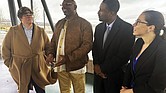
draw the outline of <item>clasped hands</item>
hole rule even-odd
[[[62,65],[66,63],[66,57],[64,55],[60,55],[58,58],[58,61],[56,63],[54,60],[54,56],[51,54],[50,54],[46,57],[46,61],[48,65],[53,65],[53,67],[57,67]]]

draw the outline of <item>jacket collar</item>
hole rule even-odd
[[[107,50],[108,47],[112,41],[113,41],[115,36],[119,29],[120,23],[121,25],[120,19],[121,18],[117,17],[113,25],[112,24],[112,28],[109,34],[108,35],[104,45],[104,50]],[[105,27],[103,28],[106,28],[106,24]]]
[[[20,39],[21,41],[22,39],[22,41],[25,45],[29,46],[29,44],[24,31],[22,24],[19,24],[15,29],[16,32]],[[37,26],[34,24],[33,25],[33,34],[32,41],[30,45],[30,46],[34,46],[36,43],[37,41],[38,43],[39,37],[42,37],[37,35],[40,35],[41,32],[36,30],[39,30]]]
[[[146,64],[146,61],[150,58],[152,58],[150,56],[154,53],[158,46],[161,41],[161,38],[158,36],[156,36],[154,40],[152,42],[144,51],[140,56],[137,61],[138,61],[135,70],[136,68],[136,73],[138,73],[142,67],[142,65]],[[132,61],[136,58],[139,53],[140,52],[143,45],[144,44],[142,39],[139,39],[138,42],[136,42],[135,48],[133,53],[135,54],[132,59]],[[133,61],[132,64],[133,66]]]

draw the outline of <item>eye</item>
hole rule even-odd
[[[147,24],[148,26],[148,22],[145,22],[140,20],[136,20],[134,24],[137,25],[141,23],[143,24]]]

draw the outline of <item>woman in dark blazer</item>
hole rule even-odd
[[[164,40],[165,33],[166,29],[164,26],[165,24],[163,15],[159,12],[158,11],[148,10],[149,11],[144,11],[138,18],[133,26],[134,26],[133,36],[134,35],[138,37],[138,38],[133,48],[133,53],[131,57],[131,62],[129,65],[128,70],[126,73],[124,81],[124,85],[121,90],[121,93],[165,93],[164,90],[166,87],[166,40]],[[161,31],[164,32],[162,35],[160,35]]]

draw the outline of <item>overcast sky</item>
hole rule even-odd
[[[157,10],[163,13],[166,19],[166,0],[119,0],[120,2],[120,9],[118,13],[119,16],[126,21],[131,23],[132,24],[136,19],[141,12],[147,9],[150,9]],[[89,21],[94,25],[98,24],[99,23],[98,18],[97,11],[98,13],[99,7],[99,6],[102,0],[76,0],[76,2],[78,6],[77,11],[80,16],[83,17]],[[62,3],[62,0],[46,0],[46,2],[50,11],[50,13],[54,23],[55,23],[60,19],[64,17],[62,10],[61,12],[61,8],[60,4]],[[2,11],[4,17],[10,19],[9,11],[8,6],[8,0],[1,0],[0,7],[0,11]],[[34,0],[34,7],[36,7],[40,14],[37,20],[43,21],[42,15],[43,17],[43,10],[41,2],[41,0]],[[22,0],[22,5],[25,6],[30,6],[30,0]],[[18,7],[17,2],[17,0],[15,0],[16,5],[14,6]]]

